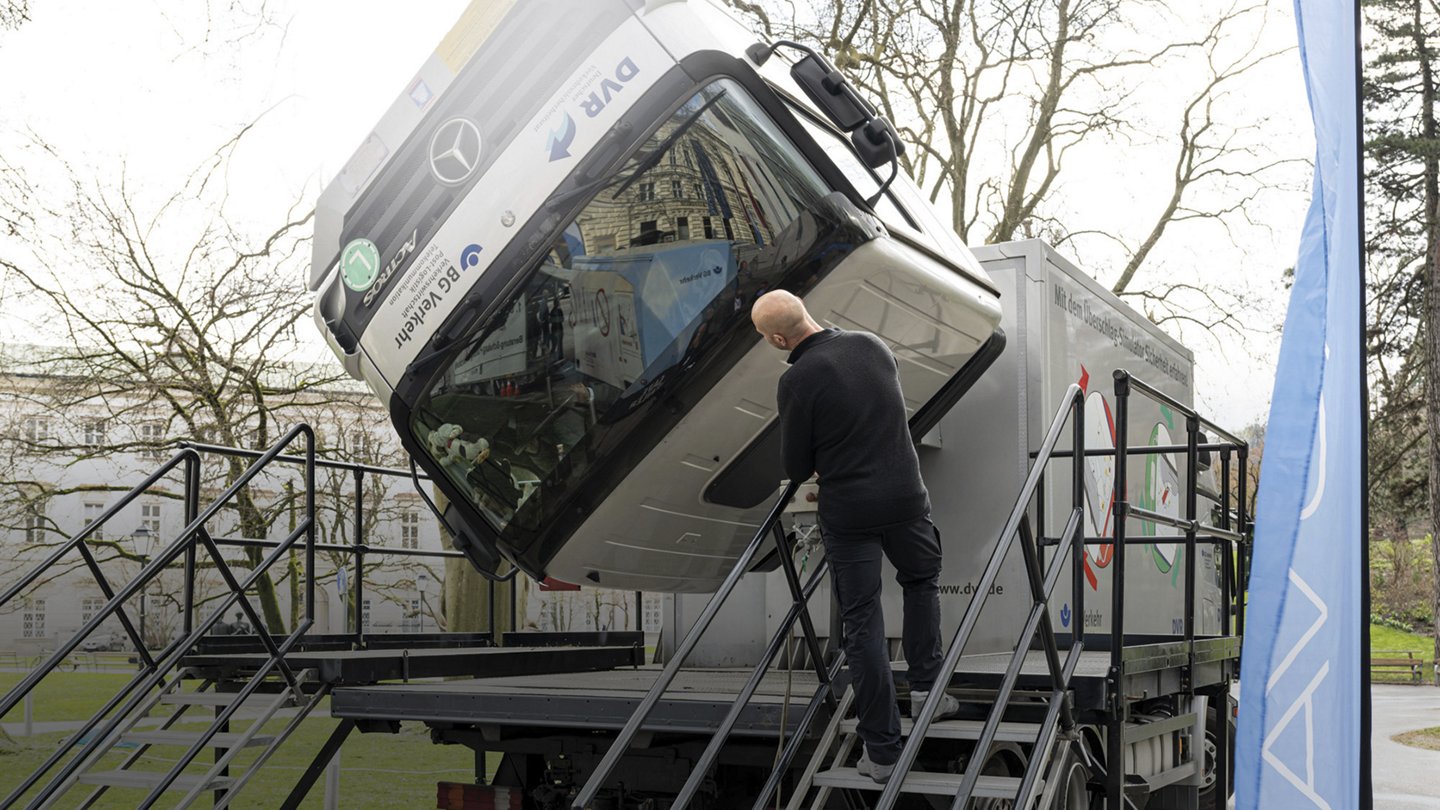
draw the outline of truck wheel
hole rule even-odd
[[[1059,789],[1049,810],[1089,810],[1092,803],[1087,785],[1090,778],[1089,768],[1082,762],[1077,760],[1071,762],[1062,777]]]
[[[1235,724],[1229,720],[1233,715],[1227,710],[1222,721],[1212,707],[1208,712],[1205,743],[1203,752],[1204,760],[1204,782],[1200,790],[1199,801],[1199,810],[1221,810],[1226,807],[1229,796],[1233,793],[1234,776]],[[1217,724],[1224,721],[1229,743],[1230,761],[1228,770],[1229,782],[1223,791],[1217,789],[1216,778],[1216,763],[1217,749],[1216,740]]]
[[[1023,777],[1026,763],[1026,758],[1020,747],[1007,743],[993,745],[981,771],[981,776],[993,776],[1017,778]],[[973,801],[972,806],[979,810],[1012,810],[1014,803],[1011,799],[987,798]]]

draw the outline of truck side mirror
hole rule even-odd
[[[869,168],[876,169],[886,165],[897,159],[903,152],[903,145],[894,127],[884,117],[874,117],[851,133],[852,142],[860,158]]]
[[[855,130],[870,119],[872,114],[865,102],[858,97],[840,72],[818,55],[811,53],[791,66],[791,75],[812,102],[816,104],[838,128],[846,132]]]

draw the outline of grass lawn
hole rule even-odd
[[[473,752],[462,746],[433,744],[424,725],[406,723],[399,734],[353,732],[341,750],[341,807],[351,808],[433,807],[437,782],[442,780],[468,782],[473,780]],[[338,722],[328,715],[328,705],[323,704],[261,769],[232,806],[248,808],[273,808],[279,806]],[[51,734],[17,741],[21,750],[0,757],[0,799],[43,761],[65,735]],[[134,769],[164,771],[185,750],[179,747],[157,746],[148,750]],[[109,790],[95,808],[133,808],[145,795],[140,790]],[[323,775],[307,798],[304,807],[323,807],[324,783]],[[242,750],[231,769],[234,774],[253,760],[261,748]],[[98,770],[112,770],[127,752],[112,753],[102,760]],[[266,725],[265,732],[278,732],[287,721],[277,719]],[[182,729],[200,730],[203,724],[180,725]],[[231,727],[236,731],[243,730],[239,721]],[[71,796],[86,795],[76,790]]]
[[[33,691],[33,721],[38,722],[87,720],[135,676],[133,672],[62,672],[51,672]],[[27,673],[0,672],[0,695],[6,694],[23,679]],[[23,705],[18,705],[1,719],[7,723],[23,722]]]
[[[1394,736],[1393,739],[1397,742],[1419,748],[1436,751],[1440,751],[1440,726],[1402,733]]]
[[[1431,637],[1372,624],[1370,628],[1372,655],[1379,651],[1411,650],[1424,659],[1423,680],[1427,683],[1433,682],[1433,660],[1434,642]],[[1377,682],[1410,682],[1409,674],[1399,670],[1372,672],[1372,679]]]

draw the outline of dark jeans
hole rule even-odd
[[[937,679],[943,656],[939,635],[940,616],[937,581],[941,570],[941,550],[938,531],[927,515],[898,524],[857,531],[822,525],[823,538],[844,625],[847,662],[853,681],[859,733],[875,763],[888,764],[896,760],[902,747],[899,716],[881,606],[881,555],[885,556],[897,570],[896,579],[903,589],[903,645],[911,690],[928,691]]]

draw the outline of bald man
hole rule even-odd
[[[870,333],[821,328],[796,295],[776,290],[758,298],[750,313],[757,330],[772,347],[791,353],[777,392],[785,473],[791,481],[805,481],[818,474],[820,525],[846,633],[845,648],[855,690],[859,735],[866,747],[856,769],[877,782],[887,782],[901,749],[900,723],[880,603],[882,555],[891,561],[904,594],[903,645],[908,668],[912,714],[917,713],[940,674],[938,578],[941,568],[941,549],[910,433],[894,355],[880,339]],[[955,715],[959,702],[945,694],[935,719]]]

